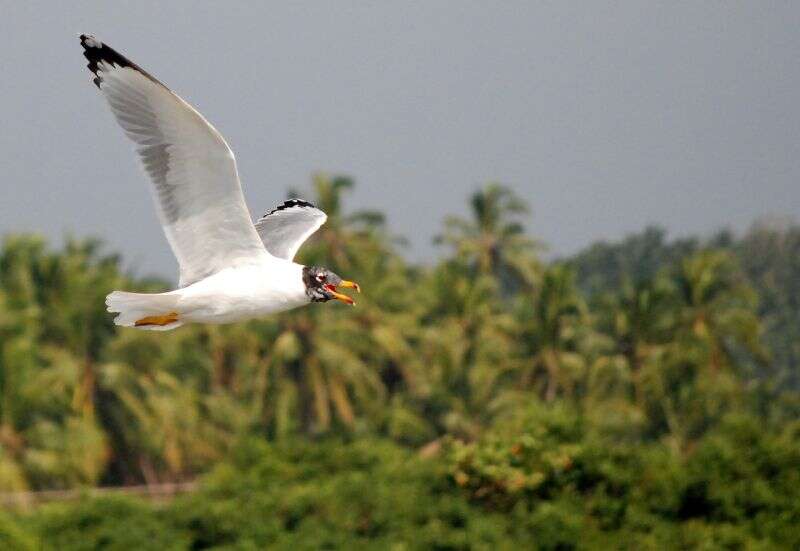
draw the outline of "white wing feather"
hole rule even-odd
[[[90,69],[96,75],[95,82],[107,99],[113,113],[128,137],[135,142],[143,167],[150,177],[160,219],[169,242],[180,266],[180,287],[186,286],[224,268],[246,262],[267,254],[255,230],[244,200],[233,154],[222,136],[199,112],[146,72],[106,45],[90,36],[82,35],[81,40]]]
[[[291,261],[299,248],[327,219],[326,214],[309,203],[298,199],[293,199],[285,202],[272,211],[268,213],[256,222],[255,227],[263,242],[265,248],[273,256]]]

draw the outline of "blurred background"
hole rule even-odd
[[[0,207],[0,540],[6,549],[284,548],[469,549],[533,546],[544,549],[800,548],[800,184],[800,114],[794,102],[800,79],[800,8],[789,4],[719,5],[434,2],[375,5],[356,3],[32,3],[3,5],[0,159],[6,192]],[[104,296],[113,289],[160,291],[174,286],[176,267],[131,148],[91,81],[76,35],[83,31],[97,36],[157,76],[201,111],[225,136],[234,151],[252,215],[258,216],[289,196],[303,196],[327,212],[330,220],[301,251],[300,262],[325,264],[365,289],[355,309],[329,304],[235,326],[193,326],[158,334],[117,329],[105,311]]]

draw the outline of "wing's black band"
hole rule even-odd
[[[101,71],[97,64],[103,62],[121,67],[128,67],[135,70],[154,82],[162,86],[165,86],[146,71],[122,55],[112,48],[90,35],[81,34],[80,41],[84,49],[84,55],[89,62],[87,66],[96,77],[92,80],[99,89],[102,82],[102,78],[98,71]]]
[[[265,217],[277,212],[288,209],[294,207],[300,207],[317,208],[313,204],[307,201],[300,199],[289,199],[271,211],[265,214]]]

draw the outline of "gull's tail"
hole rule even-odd
[[[170,293],[148,294],[115,291],[106,296],[107,311],[118,314],[114,320],[116,325],[141,329],[162,331],[174,329],[184,324],[177,309],[178,296]]]

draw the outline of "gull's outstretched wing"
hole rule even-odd
[[[257,221],[255,227],[263,242],[265,249],[275,257],[292,260],[300,246],[320,227],[324,224],[327,218],[326,214],[310,203],[299,199],[291,199],[280,205]]]
[[[81,35],[80,39],[89,68],[95,76],[94,82],[107,99],[113,113],[128,137],[135,142],[143,166],[152,181],[159,216],[166,235],[180,266],[180,286],[186,286],[226,267],[267,254],[255,230],[244,200],[233,154],[221,135],[201,114],[152,76],[108,46],[91,36]]]

